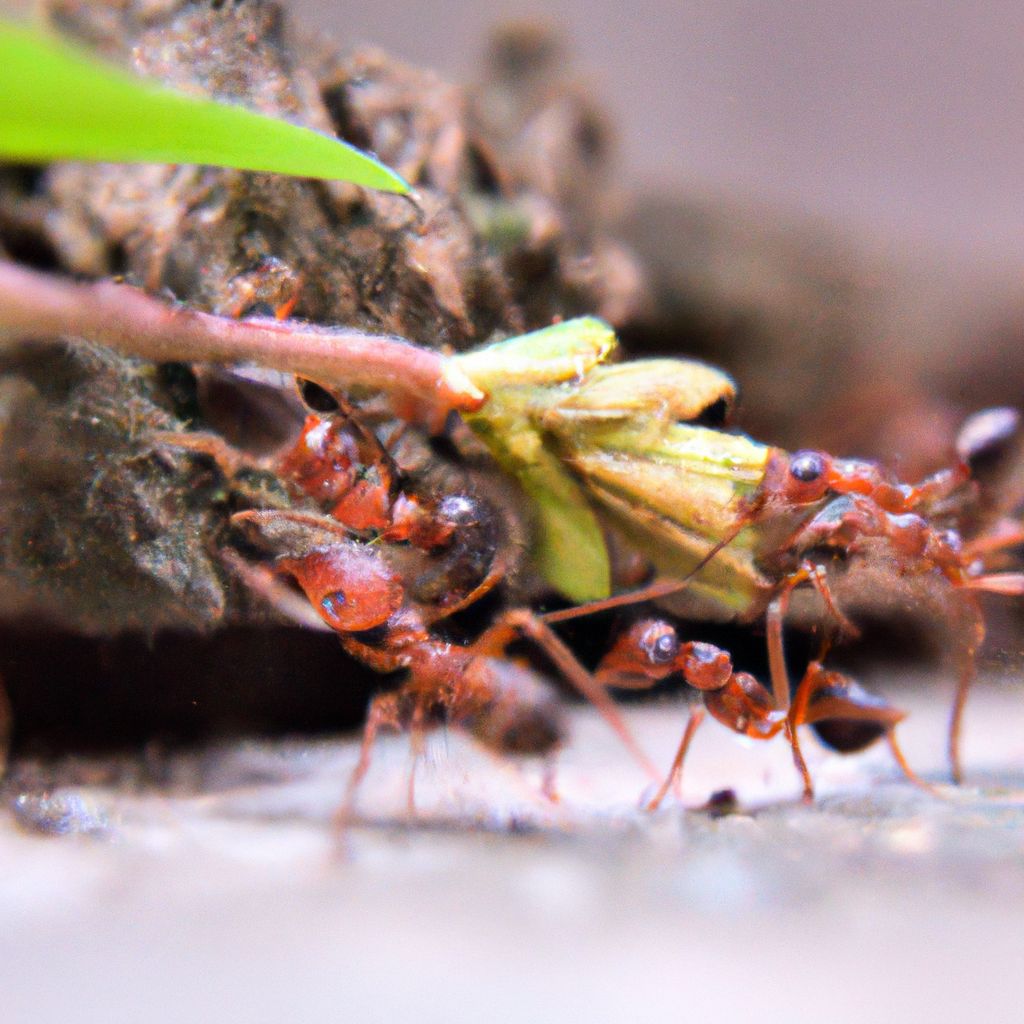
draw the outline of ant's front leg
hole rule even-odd
[[[649,812],[656,811],[666,796],[670,788],[674,790],[677,800],[681,800],[682,792],[682,774],[684,762],[694,736],[697,730],[703,722],[706,716],[705,710],[701,705],[691,709],[685,730],[674,758],[668,775],[654,796],[646,805],[644,809]]]
[[[551,660],[565,679],[587,700],[596,708],[645,773],[654,780],[660,782],[661,775],[637,742],[603,684],[583,667],[569,648],[542,618],[525,609],[516,609],[504,613],[497,622],[482,634],[473,646],[474,653],[501,657],[511,643],[522,637],[532,640]]]

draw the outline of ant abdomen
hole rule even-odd
[[[836,673],[837,683],[824,686],[815,692],[808,704],[808,715],[825,712],[830,703],[834,703],[856,711],[851,716],[837,712],[834,717],[826,717],[814,721],[811,726],[820,741],[834,751],[844,754],[859,753],[883,737],[904,715],[882,698],[870,693],[854,681],[843,678]],[[872,718],[860,717],[857,711],[874,713]],[[888,722],[881,717],[887,710],[891,713]]]
[[[446,543],[431,553],[428,565],[409,585],[411,596],[420,603],[442,607],[456,603],[482,585],[495,568],[504,541],[501,517],[487,500],[465,493],[456,493],[445,496],[438,502],[435,513],[437,521],[448,526]]]
[[[843,754],[851,754],[860,752],[879,740],[886,734],[887,728],[875,722],[861,721],[849,719],[831,719],[815,723],[811,727],[821,743],[830,749]]]
[[[531,669],[507,660],[480,657],[467,672],[467,684],[474,691],[466,696],[465,706],[455,709],[461,724],[469,730],[476,739],[491,749],[501,753],[526,756],[548,754],[560,745],[566,734],[563,709],[555,691]]]

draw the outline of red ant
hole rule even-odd
[[[749,515],[754,519],[775,504],[790,508],[829,499],[823,508],[797,530],[785,548],[802,559],[800,567],[788,574],[769,610],[769,636],[777,632],[779,642],[769,645],[781,672],[781,629],[791,589],[808,578],[816,585],[836,619],[848,632],[856,633],[829,596],[824,565],[807,560],[807,555],[824,549],[850,556],[880,541],[900,576],[935,574],[947,582],[960,614],[959,679],[948,733],[948,754],[954,781],[961,782],[960,739],[964,707],[975,673],[975,656],[985,637],[985,622],[977,596],[979,592],[1024,595],[1024,574],[986,571],[985,556],[1024,541],[1021,531],[986,534],[966,544],[957,530],[933,525],[941,504],[971,480],[971,463],[1004,437],[974,437],[968,447],[962,430],[958,463],[912,486],[889,478],[877,464],[860,460],[839,460],[821,452],[773,453],[762,487],[752,500]]]
[[[709,644],[680,642],[673,626],[661,620],[644,620],[626,631],[600,665],[596,679],[605,685],[646,687],[677,672],[702,693],[704,707],[691,714],[669,776],[649,806],[656,807],[679,775],[691,740],[706,710],[728,727],[751,738],[768,739],[785,731],[808,799],[813,796],[813,785],[799,746],[797,726],[814,723],[829,744],[844,753],[859,750],[885,735],[901,769],[912,782],[923,785],[907,764],[895,740],[894,729],[905,713],[868,693],[842,674],[826,670],[819,659],[810,663],[792,701],[783,650],[783,626],[795,588],[811,583],[836,623],[848,633],[858,632],[838,607],[830,588],[825,556],[843,558],[870,549],[881,550],[900,576],[932,575],[944,581],[958,605],[962,637],[958,686],[950,723],[948,749],[955,782],[962,777],[959,750],[963,710],[973,677],[975,656],[986,632],[977,593],[1024,594],[1024,573],[986,571],[985,560],[991,554],[1024,541],[1022,527],[1002,527],[965,544],[957,531],[935,525],[946,503],[971,480],[971,466],[1005,440],[1005,425],[995,419],[988,434],[975,416],[961,434],[958,464],[911,486],[889,477],[877,464],[859,460],[840,460],[818,451],[771,452],[762,483],[739,510],[736,529],[715,545],[689,575],[695,575],[745,528],[788,516],[806,507],[821,506],[785,538],[761,564],[775,575],[774,585],[751,611],[766,613],[771,692],[748,673],[734,672],[728,654]],[[554,622],[641,601],[664,598],[686,587],[686,581],[661,580],[641,590],[544,616]]]
[[[396,462],[392,452],[406,429],[401,424],[384,443],[349,409],[342,407],[336,413],[308,416],[298,441],[279,462],[278,472],[350,531],[351,535],[393,543],[408,543],[411,547],[434,556],[444,554],[442,563],[420,576],[412,586],[418,599],[429,598],[450,613],[481,598],[498,583],[506,571],[497,516],[487,502],[458,487],[441,496],[414,483]]]
[[[905,713],[870,694],[843,674],[825,669],[819,659],[809,663],[791,706],[780,705],[769,690],[747,672],[735,672],[728,653],[709,643],[680,641],[675,627],[662,619],[643,619],[621,635],[601,663],[595,677],[600,684],[622,688],[646,688],[677,673],[702,694],[702,706],[692,710],[668,775],[646,809],[656,810],[673,784],[678,792],[684,761],[692,740],[707,712],[728,728],[751,739],[768,740],[785,731],[790,740],[795,763],[803,778],[806,798],[813,797],[812,782],[799,745],[797,727],[804,724],[833,725],[829,744],[843,752],[859,751],[884,735],[901,770],[914,783],[930,789],[912,772],[895,739],[894,727],[905,718]]]
[[[399,438],[398,431],[384,445],[349,412],[308,416],[298,441],[279,463],[280,473],[331,513],[333,517],[355,531],[372,531],[386,541],[409,541],[427,551],[450,540],[455,525],[437,515],[437,509],[425,509],[422,501],[400,489],[401,474],[389,450]]]
[[[405,670],[408,678],[397,690],[375,697],[368,712],[359,759],[338,818],[346,821],[359,785],[368,770],[375,738],[382,728],[409,731],[418,756],[426,728],[441,719],[468,731],[488,749],[501,753],[551,756],[565,735],[559,703],[549,684],[530,668],[505,656],[507,646],[524,636],[534,641],[572,685],[595,705],[651,779],[661,778],[636,743],[609,696],[544,622],[526,610],[509,611],[472,643],[459,645],[434,634],[436,624],[479,600],[502,579],[505,569],[496,515],[485,500],[459,490],[440,496],[418,492],[391,452],[405,427],[401,427],[384,443],[345,406],[335,413],[309,416],[296,443],[276,462],[278,474],[331,516],[295,510],[250,509],[233,515],[233,522],[252,531],[263,545],[285,553],[274,562],[275,572],[294,578],[323,624],[338,633],[345,651],[381,674]],[[308,626],[308,610],[294,606],[293,594],[230,553],[225,559],[244,580],[288,616]],[[213,435],[164,435],[161,441],[209,455],[231,476],[249,461]],[[431,567],[412,581],[400,553],[404,543],[426,554]],[[412,808],[414,775],[410,775],[409,803]]]
[[[526,610],[509,611],[471,644],[452,643],[435,636],[431,627],[450,612],[426,607],[410,599],[399,573],[388,563],[383,546],[354,542],[347,528],[318,516],[298,512],[249,510],[234,515],[234,523],[254,529],[262,541],[291,553],[277,559],[274,568],[297,582],[325,624],[337,632],[346,651],[376,671],[386,673],[404,669],[408,676],[396,691],[377,696],[370,705],[359,758],[338,817],[341,824],[348,819],[357,790],[368,769],[376,736],[382,728],[411,731],[414,753],[421,751],[424,730],[439,719],[464,728],[489,749],[502,753],[549,755],[556,750],[564,735],[559,706],[549,685],[535,671],[506,657],[505,650],[523,635],[536,642],[572,685],[593,702],[650,776],[660,777],[637,746],[607,694],[580,665],[558,637],[538,618]],[[410,774],[409,804],[412,808],[413,778]]]

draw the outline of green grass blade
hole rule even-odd
[[[0,18],[0,159],[30,162],[71,159],[129,162],[202,164],[307,177],[350,181],[361,186],[405,194],[410,186],[392,170],[348,144],[312,130],[255,113],[241,107],[186,95],[145,81],[109,65],[48,34]]]

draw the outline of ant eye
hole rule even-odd
[[[671,663],[678,654],[680,645],[678,637],[673,629],[662,624],[647,630],[641,641],[641,647],[652,664],[659,665],[665,665]]]
[[[298,379],[297,383],[301,400],[313,412],[325,414],[339,411],[339,402],[324,388],[310,380]]]
[[[478,503],[467,494],[453,494],[445,497],[438,506],[438,517],[455,525],[472,525],[479,521],[482,513]]]
[[[324,596],[321,601],[321,607],[325,615],[333,619],[338,618],[342,608],[346,605],[346,599],[344,593],[340,591],[335,591]]]
[[[817,481],[825,472],[825,461],[818,452],[808,451],[795,453],[790,462],[790,474],[798,481],[805,484]]]

